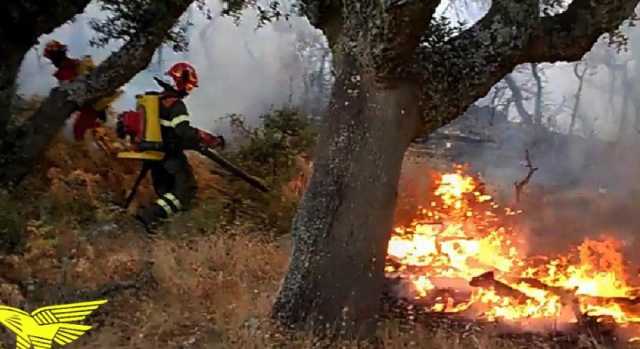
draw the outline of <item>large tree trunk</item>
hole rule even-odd
[[[521,63],[580,59],[600,35],[618,26],[633,10],[639,0],[574,0],[566,11],[558,15],[539,17],[540,10],[538,1],[494,0],[488,13],[478,22],[458,35],[442,42],[439,36],[448,37],[449,33],[438,33],[438,28],[428,26],[440,1],[380,1],[374,2],[323,0],[319,1],[303,0],[304,8],[311,22],[323,29],[344,70],[339,74],[315,159],[314,172],[308,189],[303,198],[293,225],[294,247],[289,269],[273,308],[273,316],[283,324],[300,328],[309,325],[316,330],[327,324],[330,330],[346,330],[340,334],[355,336],[367,334],[377,320],[384,274],[384,265],[395,205],[396,189],[404,151],[419,129],[431,131],[451,121],[489,91],[492,86]]]
[[[376,83],[374,78],[358,71],[352,58],[346,57],[343,61],[345,68],[338,77],[326,119],[327,124],[321,134],[313,175],[294,222],[293,230],[294,248],[289,271],[274,306],[273,316],[286,325],[302,327],[311,323],[315,329],[322,328],[321,324],[343,324],[350,334],[356,335],[368,332],[376,320],[383,283],[383,272],[388,239],[391,230],[399,175],[404,152],[420,127],[416,100],[418,89],[407,81],[387,81],[384,86]]]

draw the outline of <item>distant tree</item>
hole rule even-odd
[[[384,269],[387,245],[392,227],[398,180],[405,150],[415,137],[431,132],[456,118],[519,64],[579,60],[604,33],[613,31],[632,14],[639,0],[574,0],[566,7],[559,7],[558,2],[494,0],[486,16],[467,29],[453,29],[445,20],[432,18],[441,1],[397,0],[372,1],[338,0],[302,0],[304,12],[313,24],[324,31],[333,52],[336,81],[314,159],[314,172],[300,205],[292,228],[294,247],[288,271],[273,308],[273,316],[283,324],[296,327],[328,325],[355,336],[369,334],[376,322],[384,280]]]
[[[574,99],[574,103],[571,114],[570,122],[568,130],[568,134],[571,135],[574,133],[575,126],[578,119],[579,111],[585,79],[589,69],[589,64],[579,63],[579,62],[574,64],[573,71],[575,76],[578,80],[578,85]]]

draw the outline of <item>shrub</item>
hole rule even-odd
[[[241,222],[245,224],[254,224],[262,228],[280,234],[288,232],[301,191],[296,189],[293,193],[287,188],[292,182],[303,181],[306,177],[303,173],[308,165],[306,158],[315,143],[316,133],[312,124],[308,118],[295,109],[285,108],[261,116],[262,127],[249,128],[243,117],[236,114],[228,115],[234,135],[233,140],[236,149],[223,153],[226,157],[252,175],[262,178],[271,189],[269,193],[261,193],[240,180],[229,177],[225,185],[226,192],[223,196],[225,216],[228,223]]]
[[[7,193],[0,193],[0,250],[4,253],[14,253],[23,245],[23,239],[26,223],[24,216],[18,202]]]

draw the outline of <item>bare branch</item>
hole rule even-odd
[[[543,84],[540,72],[538,69],[538,63],[531,63],[530,66],[532,75],[536,84],[536,89],[534,109],[534,122],[537,126],[541,126],[543,122],[542,110],[543,106]]]
[[[533,175],[539,169],[533,166],[530,157],[528,148],[525,153],[526,155],[526,163],[525,167],[528,168],[528,172],[525,178],[520,181],[515,182],[514,184],[516,196],[516,202],[520,202],[521,195],[524,188],[530,181]]]

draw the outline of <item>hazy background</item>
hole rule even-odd
[[[634,247],[640,225],[640,153],[640,37],[640,30],[625,24],[622,29],[629,39],[627,47],[619,52],[602,39],[583,60],[580,67],[587,67],[580,102],[576,103],[578,80],[574,74],[575,63],[540,64],[543,125],[537,131],[523,126],[512,92],[501,82],[477,104],[481,108],[462,117],[451,126],[459,132],[490,141],[477,145],[435,143],[435,147],[446,148],[452,152],[454,161],[468,163],[480,174],[503,201],[513,203],[513,183],[525,177],[527,171],[523,164],[525,150],[529,150],[534,164],[539,168],[528,186],[522,206],[528,209],[530,235],[543,237],[546,247],[558,242],[550,238],[570,241],[605,233],[620,234]],[[156,88],[151,77],[163,74],[172,63],[188,59],[199,69],[200,86],[187,101],[195,126],[226,134],[227,123],[220,118],[229,113],[243,113],[253,125],[260,114],[285,105],[298,106],[310,114],[320,115],[329,98],[330,89],[325,86],[331,78],[330,56],[322,34],[310,26],[306,19],[297,17],[272,23],[258,30],[255,10],[245,10],[238,25],[232,19],[219,17],[220,7],[216,1],[208,1],[214,16],[210,21],[194,7],[184,16],[195,24],[188,31],[190,50],[183,54],[174,54],[168,46],[160,50],[149,67],[125,87],[127,94],[114,105],[117,110],[133,108],[135,93]],[[90,53],[97,63],[118,47],[118,42],[100,50],[87,45],[94,34],[88,26],[89,19],[100,15],[99,7],[91,4],[85,14],[40,40],[40,44],[28,54],[21,71],[19,93],[26,97],[46,94],[56,83],[52,75],[53,67],[41,57],[42,44],[52,38],[69,43],[71,55],[77,57]],[[490,2],[485,0],[453,0],[442,4],[437,13],[471,25],[486,12]],[[528,65],[521,65],[512,75],[523,95],[522,106],[533,114],[537,88]],[[577,117],[573,136],[566,137],[572,114]],[[410,172],[412,179],[428,176],[426,170]],[[495,115],[501,115],[505,122],[496,122]]]
[[[328,51],[324,37],[303,18],[293,16],[289,21],[282,20],[257,29],[257,13],[252,10],[246,10],[237,24],[230,18],[219,16],[221,8],[217,1],[207,1],[212,10],[213,18],[208,20],[204,14],[193,6],[183,18],[194,23],[188,32],[189,50],[185,53],[176,54],[170,47],[164,47],[158,51],[149,67],[125,86],[127,94],[115,103],[114,108],[120,110],[135,107],[134,95],[146,90],[159,90],[151,77],[160,76],[174,63],[187,60],[196,66],[200,80],[200,86],[187,100],[193,121],[197,125],[206,129],[223,131],[227,123],[219,119],[229,113],[242,113],[251,121],[255,121],[257,116],[275,107],[306,104],[307,109],[313,110],[318,107],[309,103],[311,90],[307,85],[314,69],[320,68],[311,55],[316,51]],[[56,80],[51,76],[55,69],[41,54],[43,46],[49,39],[56,39],[69,45],[70,56],[77,58],[89,53],[97,63],[105,58],[121,44],[115,42],[104,48],[90,47],[89,42],[94,34],[89,25],[89,20],[100,16],[100,7],[92,3],[83,15],[40,39],[40,44],[30,51],[23,64],[19,79],[19,92],[22,96],[45,95],[56,85]]]

